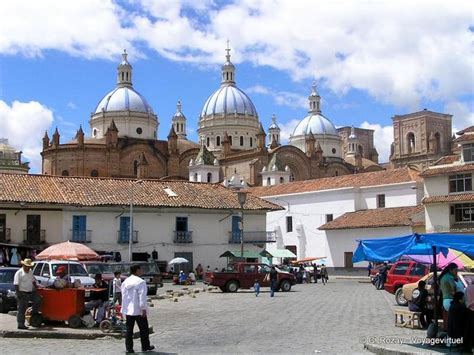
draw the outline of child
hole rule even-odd
[[[258,279],[256,279],[253,288],[254,286],[254,289],[256,297],[258,297],[258,296],[260,292],[260,285]]]
[[[122,302],[121,285],[121,275],[120,271],[115,271],[114,273],[113,286],[113,300],[112,302],[114,305],[117,300],[121,306]]]

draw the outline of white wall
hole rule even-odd
[[[449,195],[449,177],[447,176],[438,176],[434,177],[424,178],[424,188],[425,194],[428,198],[428,196]]]
[[[449,232],[451,224],[450,221],[450,206],[447,202],[446,204],[429,204],[425,205],[425,214],[426,232],[428,233]]]
[[[345,188],[270,197],[265,197],[265,199],[280,205],[286,210],[267,213],[267,230],[276,232],[278,240],[277,244],[267,244],[268,250],[282,249],[289,245],[297,245],[297,258],[312,257],[327,257],[327,266],[344,267],[344,251],[354,251],[354,234],[352,230],[345,230],[340,232],[341,236],[346,236],[345,240],[341,237],[334,243],[328,235],[326,231],[318,230],[320,226],[326,223],[326,214],[332,214],[334,220],[345,213],[363,209],[371,209],[376,208],[376,195],[385,193],[386,207],[417,206],[420,202],[423,190],[421,184],[410,183],[361,188]],[[357,231],[370,237],[378,233],[382,236],[394,236],[411,233],[411,227],[396,229],[373,229],[377,232],[371,232],[367,229],[361,229]],[[293,216],[293,232],[286,232],[286,216]]]
[[[145,209],[135,208],[134,213],[134,230],[138,230],[138,243],[133,244],[133,251],[151,253],[155,247],[159,254],[159,260],[169,260],[175,257],[174,252],[193,252],[193,265],[200,263],[204,266],[221,267],[226,266],[226,258],[218,258],[221,254],[228,250],[240,250],[240,244],[229,244],[229,233],[232,229],[232,218],[227,210],[181,209]],[[0,214],[6,213],[7,228],[11,228],[12,243],[21,244],[23,240],[23,229],[26,229],[26,214],[41,214],[41,228],[46,230],[46,243],[51,244],[65,241],[71,239],[72,220],[74,215],[86,215],[86,229],[91,231],[91,243],[87,244],[91,249],[106,251],[121,251],[123,261],[128,259],[128,245],[118,244],[118,232],[120,228],[120,216],[128,216],[129,209],[113,208],[78,208],[70,206],[58,211],[30,211],[22,210],[15,216],[15,210],[3,210],[0,205]],[[244,231],[266,231],[266,213],[261,211],[252,212],[244,211]],[[193,243],[174,243],[175,220],[177,216],[188,217],[188,230],[192,232]],[[245,244],[245,249],[262,251],[261,248],[250,244]]]
[[[334,230],[327,230],[326,233],[328,244],[328,254],[330,257],[331,266],[340,267],[344,267],[344,252],[354,252],[358,245],[357,239],[377,239],[398,236],[407,235],[412,233],[411,227],[405,227],[370,228],[358,229]],[[363,262],[355,264],[354,267],[363,267],[367,266],[367,262]]]

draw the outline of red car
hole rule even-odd
[[[253,263],[236,263],[227,268],[226,271],[220,272],[206,272],[204,278],[204,283],[207,284],[219,287],[224,292],[235,292],[240,288],[249,289],[254,286],[255,280],[259,280],[260,286],[263,287],[270,287],[270,281],[264,279],[271,269],[267,264]],[[287,292],[291,290],[292,285],[296,284],[296,279],[294,275],[288,272],[282,271],[277,268],[277,275],[278,285],[277,289]]]
[[[401,306],[406,306],[407,302],[403,295],[402,286],[406,284],[416,282],[429,272],[429,266],[424,264],[419,263],[414,261],[399,261],[394,263],[388,273],[386,281],[384,285],[384,289],[388,292],[394,294],[396,299],[397,304]]]

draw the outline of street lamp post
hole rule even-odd
[[[237,191],[238,199],[241,209],[241,236],[240,240],[241,248],[241,261],[243,261],[244,247],[244,208],[243,208],[246,201],[247,195],[247,193],[243,191]]]
[[[128,252],[129,256],[129,262],[132,262],[132,254],[133,234],[134,227],[133,216],[134,188],[136,184],[141,184],[143,180],[137,180],[132,183],[132,185],[130,191],[130,208],[129,235],[129,248]]]

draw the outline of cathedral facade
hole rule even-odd
[[[248,95],[237,86],[236,71],[228,47],[225,62],[222,66],[221,84],[205,102],[198,121],[198,142],[189,141],[186,130],[187,122],[181,102],[178,103],[166,141],[158,139],[159,118],[142,94],[135,89],[132,82],[133,70],[125,51],[117,68],[117,86],[104,96],[92,113],[89,122],[90,136],[86,136],[81,126],[74,139],[68,142],[61,142],[57,128],[50,139],[47,131],[43,139],[42,164],[42,174],[77,176],[170,179],[183,179],[200,182],[225,182],[232,178],[237,178],[251,185],[271,185],[294,181],[380,170],[384,169],[378,164],[378,154],[375,148],[372,130],[350,127],[337,128],[323,113],[320,96],[314,83],[308,99],[308,111],[298,124],[286,145],[282,145],[276,116],[272,116],[272,123],[266,130],[261,124],[256,107]],[[448,143],[445,137],[438,139],[434,132],[435,140],[428,149],[441,154]],[[400,143],[392,148],[395,166],[397,154]],[[418,152],[416,145],[409,153]]]

